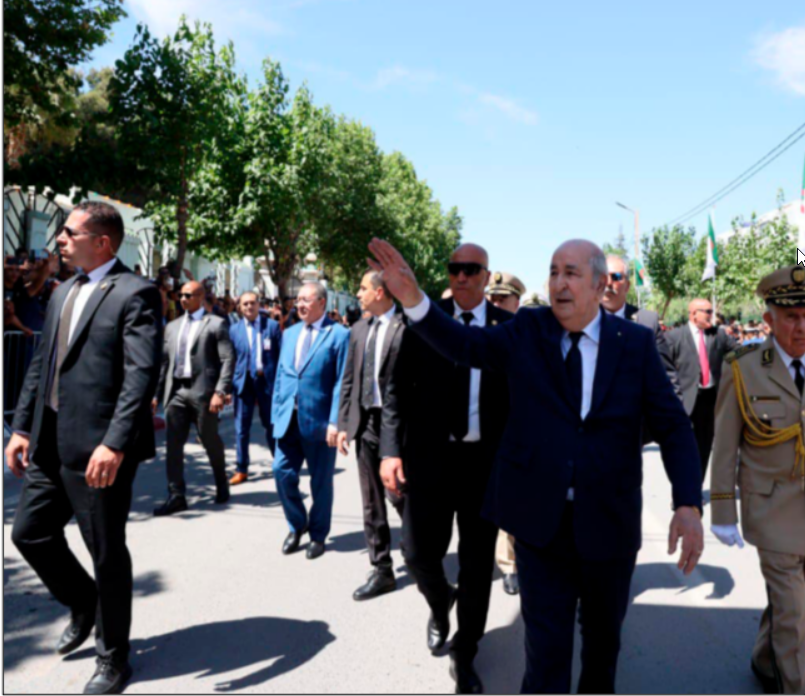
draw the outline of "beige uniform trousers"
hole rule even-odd
[[[500,571],[504,574],[516,574],[514,542],[514,537],[500,529],[496,544],[496,561]]]
[[[768,676],[777,679],[785,694],[805,694],[805,557],[758,549],[761,563],[761,569],[767,585],[769,597],[769,606],[763,615],[753,655],[753,659],[758,669]]]

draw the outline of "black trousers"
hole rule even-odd
[[[702,476],[702,481],[705,481],[710,456],[714,440],[715,418],[715,409],[718,389],[714,387],[707,389],[699,389],[691,418],[699,452]]]
[[[195,424],[199,437],[208,457],[214,476],[217,488],[224,488],[228,486],[225,465],[225,447],[218,430],[218,415],[209,411],[209,401],[200,399],[185,386],[179,386],[170,398],[165,410],[166,422],[166,457],[167,475],[170,493],[184,495],[187,490],[184,475],[184,448],[189,435],[191,424]]]
[[[392,569],[391,536],[387,513],[386,498],[390,502],[402,519],[404,508],[404,497],[396,495],[385,489],[380,476],[380,428],[382,411],[378,408],[363,414],[365,426],[357,442],[357,453],[358,471],[362,498],[365,536],[371,564],[377,568],[388,570]]]
[[[575,623],[578,608],[582,639],[582,668],[577,693],[614,693],[621,629],[628,607],[631,580],[636,562],[636,554],[628,558],[602,561],[592,561],[581,558],[576,547],[573,529],[573,503],[568,502],[557,536],[545,547],[538,548],[517,540],[515,544],[516,561],[520,580],[521,605],[525,628],[526,668],[521,693],[570,693]]]
[[[406,468],[407,487],[403,523],[403,552],[408,568],[435,616],[444,616],[449,608],[450,590],[443,564],[451,540],[454,518],[457,522],[459,536],[458,551],[459,568],[457,605],[458,627],[450,649],[459,657],[473,659],[477,651],[477,646],[485,631],[494,566],[495,547],[498,531],[494,525],[481,517],[481,510],[492,463],[488,450],[478,443],[448,443],[436,456],[432,454],[420,461],[409,461]]]
[[[133,482],[138,463],[124,461],[112,486],[104,489],[93,489],[86,483],[84,470],[69,469],[61,465],[56,449],[56,414],[46,407],[35,463],[31,461],[26,472],[12,531],[12,541],[58,602],[79,613],[96,608],[96,649],[99,657],[119,662],[128,659],[132,600],[132,564],[126,541],[125,529],[131,503]],[[74,515],[93,562],[95,579],[90,576],[69,548],[63,530]]]

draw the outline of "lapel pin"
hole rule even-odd
[[[104,282],[100,287],[101,290],[104,290],[108,287],[108,283],[106,282]]]
[[[491,324],[492,326],[496,326],[498,323],[498,321],[496,320],[492,320]]]

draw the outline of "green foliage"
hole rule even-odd
[[[4,78],[4,135],[8,138],[9,130],[29,120],[38,121],[44,114],[55,115],[63,126],[69,125],[75,116],[65,102],[77,90],[80,80],[69,69],[89,59],[93,49],[109,41],[109,31],[113,24],[126,14],[120,0],[96,0],[90,3],[85,0],[4,0],[4,54],[3,58]]]
[[[661,319],[664,318],[671,301],[676,297],[685,295],[687,291],[687,283],[683,272],[686,267],[687,259],[695,249],[695,229],[691,227],[686,230],[680,224],[670,228],[666,226],[653,230],[651,236],[644,236],[642,242],[642,251],[643,261],[650,278],[652,293],[662,298],[661,309],[658,307]]]
[[[149,192],[144,212],[153,219],[160,235],[176,240],[176,274],[181,272],[188,243],[189,202],[192,189],[219,145],[218,141],[231,125],[233,103],[242,93],[232,89],[240,83],[234,71],[234,51],[231,44],[216,52],[211,25],[196,23],[192,29],[182,17],[177,34],[160,42],[142,24],[138,26],[133,45],[117,63],[111,84],[110,107],[120,154],[129,164],[137,179]]]

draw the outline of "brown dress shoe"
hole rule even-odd
[[[241,472],[236,472],[232,477],[229,482],[230,486],[233,486],[241,484],[247,481],[249,475]]]

